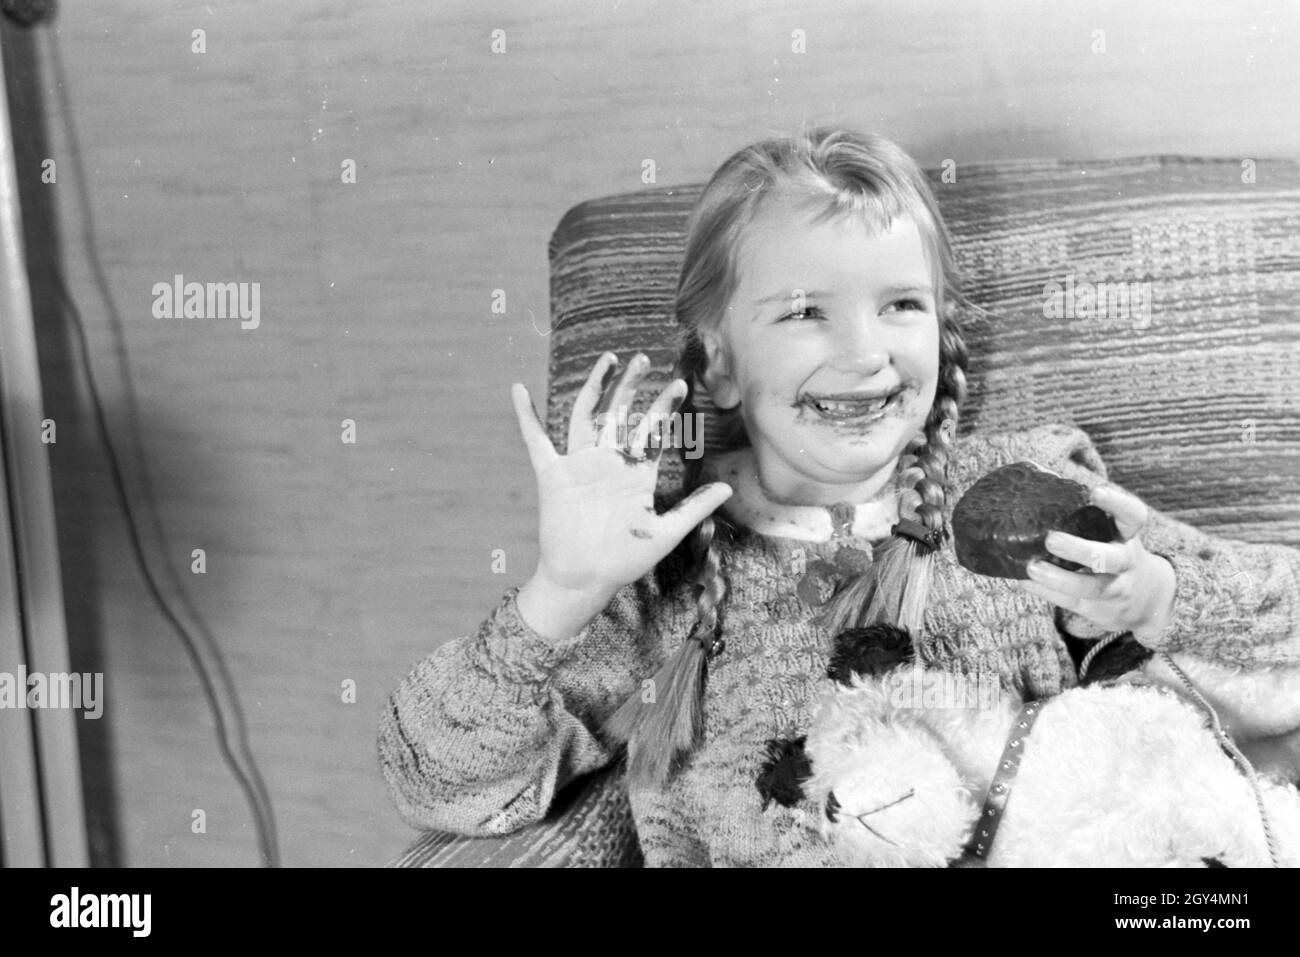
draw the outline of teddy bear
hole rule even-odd
[[[1219,744],[1201,710],[1172,691],[1153,683],[1118,681],[1077,686],[1031,706],[1032,727],[1017,738],[1017,725],[1027,724],[1022,700],[988,677],[920,668],[907,630],[880,623],[838,635],[831,662],[832,687],[823,696],[796,762],[790,748],[769,769],[769,794],[780,801],[782,769],[791,770],[802,794],[821,810],[820,829],[848,864],[863,866],[943,866],[969,859],[970,849],[992,830],[981,862],[994,867],[1075,866],[1271,866],[1300,866],[1300,795],[1293,784],[1262,775],[1256,779],[1273,845],[1272,855],[1253,785]],[[985,797],[1001,762],[1013,766],[994,828],[987,827]]]

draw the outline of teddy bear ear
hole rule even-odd
[[[848,686],[854,674],[864,677],[877,677],[903,664],[910,664],[915,657],[912,639],[906,628],[885,623],[875,623],[865,627],[848,629],[839,633],[835,638],[827,674],[833,681]]]
[[[766,744],[766,759],[761,766],[756,784],[763,800],[762,805],[764,811],[773,799],[784,807],[792,807],[804,798],[802,783],[812,775],[811,762],[805,751],[806,735],[791,739],[770,739]]]

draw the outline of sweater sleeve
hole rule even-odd
[[[573,637],[555,643],[536,633],[519,614],[516,598],[519,588],[511,588],[474,634],[448,641],[418,663],[389,697],[381,718],[378,740],[380,764],[393,799],[403,819],[412,826],[474,836],[503,835],[544,818],[556,793],[573,779],[611,763],[616,757],[595,730],[660,662],[665,610],[655,572],[621,589],[605,610]]]
[[[1161,635],[1144,643],[1150,648],[1169,652],[1184,651],[1209,661],[1252,670],[1280,666],[1300,668],[1300,550],[1282,545],[1249,543],[1213,536],[1191,525],[1176,520],[1148,505],[1149,520],[1138,536],[1147,550],[1166,559],[1175,570],[1176,586],[1172,618]],[[1057,425],[1030,430],[1033,447],[1043,450],[1043,465],[1091,488],[1109,482],[1106,469],[1091,439],[1076,427]],[[1064,611],[1061,625],[1069,634],[1082,638],[1101,637],[1102,631],[1080,616]]]

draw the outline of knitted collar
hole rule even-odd
[[[752,446],[713,455],[704,468],[712,480],[727,482],[735,492],[721,507],[733,521],[758,533],[768,536],[817,542],[855,538],[877,543],[889,537],[898,517],[897,503],[901,493],[898,489],[880,499],[858,504],[842,502],[827,506],[786,504],[774,501],[763,489],[758,473],[756,457]]]

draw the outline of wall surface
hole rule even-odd
[[[62,0],[56,21],[24,33],[6,22],[4,53],[15,121],[48,415],[60,424],[51,450],[74,665],[107,673],[107,710],[100,722],[81,721],[96,861],[132,865],[256,864],[251,815],[215,745],[213,722],[185,651],[152,600],[133,561],[57,290],[60,271],[85,320],[96,377],[137,508],[146,516],[144,539],[167,596],[219,642],[249,721],[250,740],[273,797],[286,864],[371,865],[389,860],[414,835],[393,812],[376,765],[374,734],[384,696],[419,657],[473,627],[536,560],[535,490],[507,396],[515,379],[543,395],[548,308],[547,239],[566,208],[586,198],[641,188],[643,160],[654,159],[658,184],[700,182],[736,147],[804,121],[839,121],[891,135],[927,165],[1017,157],[1093,158],[1160,153],[1300,157],[1300,6],[1279,2],[1038,3],[995,0],[955,3],[429,2]],[[185,280],[260,283],[260,322],[154,318],[154,283]],[[355,420],[356,443],[341,441],[342,419]],[[45,158],[56,160],[56,182],[40,181]],[[192,551],[205,551],[206,573],[192,573]],[[491,311],[495,289],[506,291],[505,314]],[[492,53],[492,31],[504,30],[505,53]],[[356,161],[356,184],[341,181],[346,160]],[[191,830],[195,809],[205,811],[206,833]],[[792,52],[794,30],[805,32],[806,53]],[[493,550],[504,550],[505,572],[493,574]],[[205,30],[205,52],[193,52],[193,30]]]

